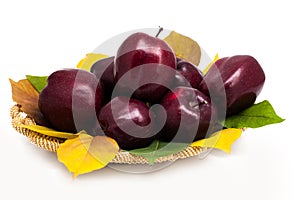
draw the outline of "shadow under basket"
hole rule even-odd
[[[12,124],[13,128],[23,135],[28,138],[31,143],[47,151],[56,152],[59,147],[65,140],[65,139],[44,135],[30,130],[26,128],[21,127],[21,125],[36,125],[35,120],[22,111],[22,107],[17,104],[12,106],[10,110],[10,115],[12,120]],[[203,152],[207,150],[207,148],[197,147],[192,147],[190,146],[185,149],[177,153],[166,156],[160,157],[155,160],[155,163],[160,163],[168,161],[175,161],[179,159],[182,159],[198,155]],[[129,164],[148,164],[148,161],[144,157],[136,155],[131,154],[126,151],[120,150],[115,157],[110,163]]]

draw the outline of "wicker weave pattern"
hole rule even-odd
[[[60,144],[64,142],[64,139],[43,135],[39,133],[29,130],[25,128],[21,128],[20,125],[29,125],[36,124],[34,120],[28,116],[22,110],[20,105],[16,105],[11,108],[10,113],[12,120],[12,125],[18,132],[22,134],[29,139],[30,142],[41,148],[52,152],[56,152]],[[197,155],[206,150],[206,148],[196,147],[187,147],[186,149],[180,152],[171,155],[158,158],[155,161],[155,163],[159,163],[169,161],[173,161],[186,158]],[[133,155],[125,151],[120,150],[116,156],[110,163],[135,164],[147,164],[148,162],[144,157]]]

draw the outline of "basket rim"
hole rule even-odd
[[[44,150],[52,152],[56,152],[59,147],[59,145],[63,143],[65,139],[44,135],[39,133],[20,126],[23,125],[34,125],[36,124],[35,120],[28,115],[22,110],[22,105],[16,104],[11,107],[10,112],[12,123],[13,128],[18,132],[24,136],[33,144]],[[208,150],[208,148],[187,146],[187,148],[179,152],[169,155],[160,157],[155,160],[154,163],[171,162],[175,161],[179,159],[183,159],[195,156]],[[148,160],[141,156],[132,154],[127,151],[119,150],[114,159],[109,163],[122,164],[149,164]]]

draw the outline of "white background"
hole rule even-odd
[[[198,199],[241,199],[248,200],[252,199],[293,200],[300,199],[298,181],[300,177],[299,150],[299,131],[297,118],[299,110],[298,86],[299,76],[299,7],[295,1],[231,1],[164,1],[160,0],[142,1],[53,1],[11,1],[0,2],[0,75],[1,99],[0,112],[1,116],[0,147],[0,199],[20,198],[25,199],[86,199],[90,198],[103,199],[155,199],[159,198]],[[269,99],[279,115],[287,119],[284,123],[246,131],[234,145],[230,156],[216,150],[203,160],[196,157],[178,162],[158,172],[138,175],[123,173],[107,168],[74,179],[63,165],[57,161],[56,155],[42,150],[29,143],[26,139],[11,128],[9,113],[9,107],[13,105],[8,77],[17,80],[23,78],[26,74],[45,75],[64,67],[74,67],[80,59],[110,37],[129,30],[141,28],[154,28],[160,26],[194,38],[212,57],[217,52],[221,57],[239,54],[250,54],[260,62],[266,74],[266,82],[258,101]]]

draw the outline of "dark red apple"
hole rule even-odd
[[[116,80],[119,81],[127,72],[127,81],[119,82],[116,86],[121,94],[131,94],[134,92],[134,97],[148,102],[158,102],[167,90],[167,89],[172,83],[174,78],[176,65],[176,58],[171,48],[162,40],[144,33],[139,32],[131,35],[122,43],[118,50],[116,57],[115,64]],[[137,89],[136,85],[142,86]],[[164,69],[168,68],[167,71]],[[148,83],[144,85],[143,83]]]
[[[251,56],[247,55],[238,55],[235,56],[223,58],[217,61],[213,65],[209,70],[205,76],[204,79],[200,85],[200,90],[216,99],[216,103],[220,99],[226,100],[226,108],[220,108],[222,109],[226,109],[226,115],[228,116],[236,114],[241,111],[251,106],[255,101],[260,92],[261,91],[265,81],[265,75],[263,70],[257,60]],[[223,95],[225,89],[225,96],[227,97],[222,97],[222,93]]]
[[[96,113],[100,108],[103,98],[102,93],[102,89],[95,75],[84,70],[76,69],[63,69],[53,73],[49,76],[47,86],[42,91],[39,96],[39,108],[45,117],[54,128],[60,131],[75,132],[85,129],[87,132],[97,119]]]
[[[174,88],[179,86],[183,86],[192,87],[196,89],[199,89],[200,84],[203,78],[202,72],[199,70],[198,70],[196,66],[189,62],[182,60],[177,63],[177,68],[174,80],[172,87]]]
[[[166,114],[166,121],[163,128],[160,132],[159,136],[161,140],[168,142],[172,141],[175,142],[185,142],[189,143],[193,141],[205,138],[209,134],[213,131],[216,124],[216,118],[217,116],[216,109],[207,96],[201,92],[193,88],[187,87],[178,87],[175,88],[164,96],[160,103],[165,110],[161,109],[158,109],[158,117],[162,116]],[[159,123],[162,120],[158,120]]]
[[[115,85],[114,66],[114,61],[115,57],[113,56],[111,57],[105,58],[100,60],[93,64],[90,71],[94,74],[95,74],[98,79],[99,79],[103,89],[104,90],[105,102],[107,102],[110,100],[111,96],[113,90]]]
[[[116,140],[121,149],[127,150],[140,148],[148,146],[153,141],[154,137],[154,128],[155,123],[150,120],[155,116],[149,109],[147,105],[141,101],[123,96],[119,96],[114,98],[107,104],[102,108],[98,116],[98,120],[105,134],[106,135]]]

